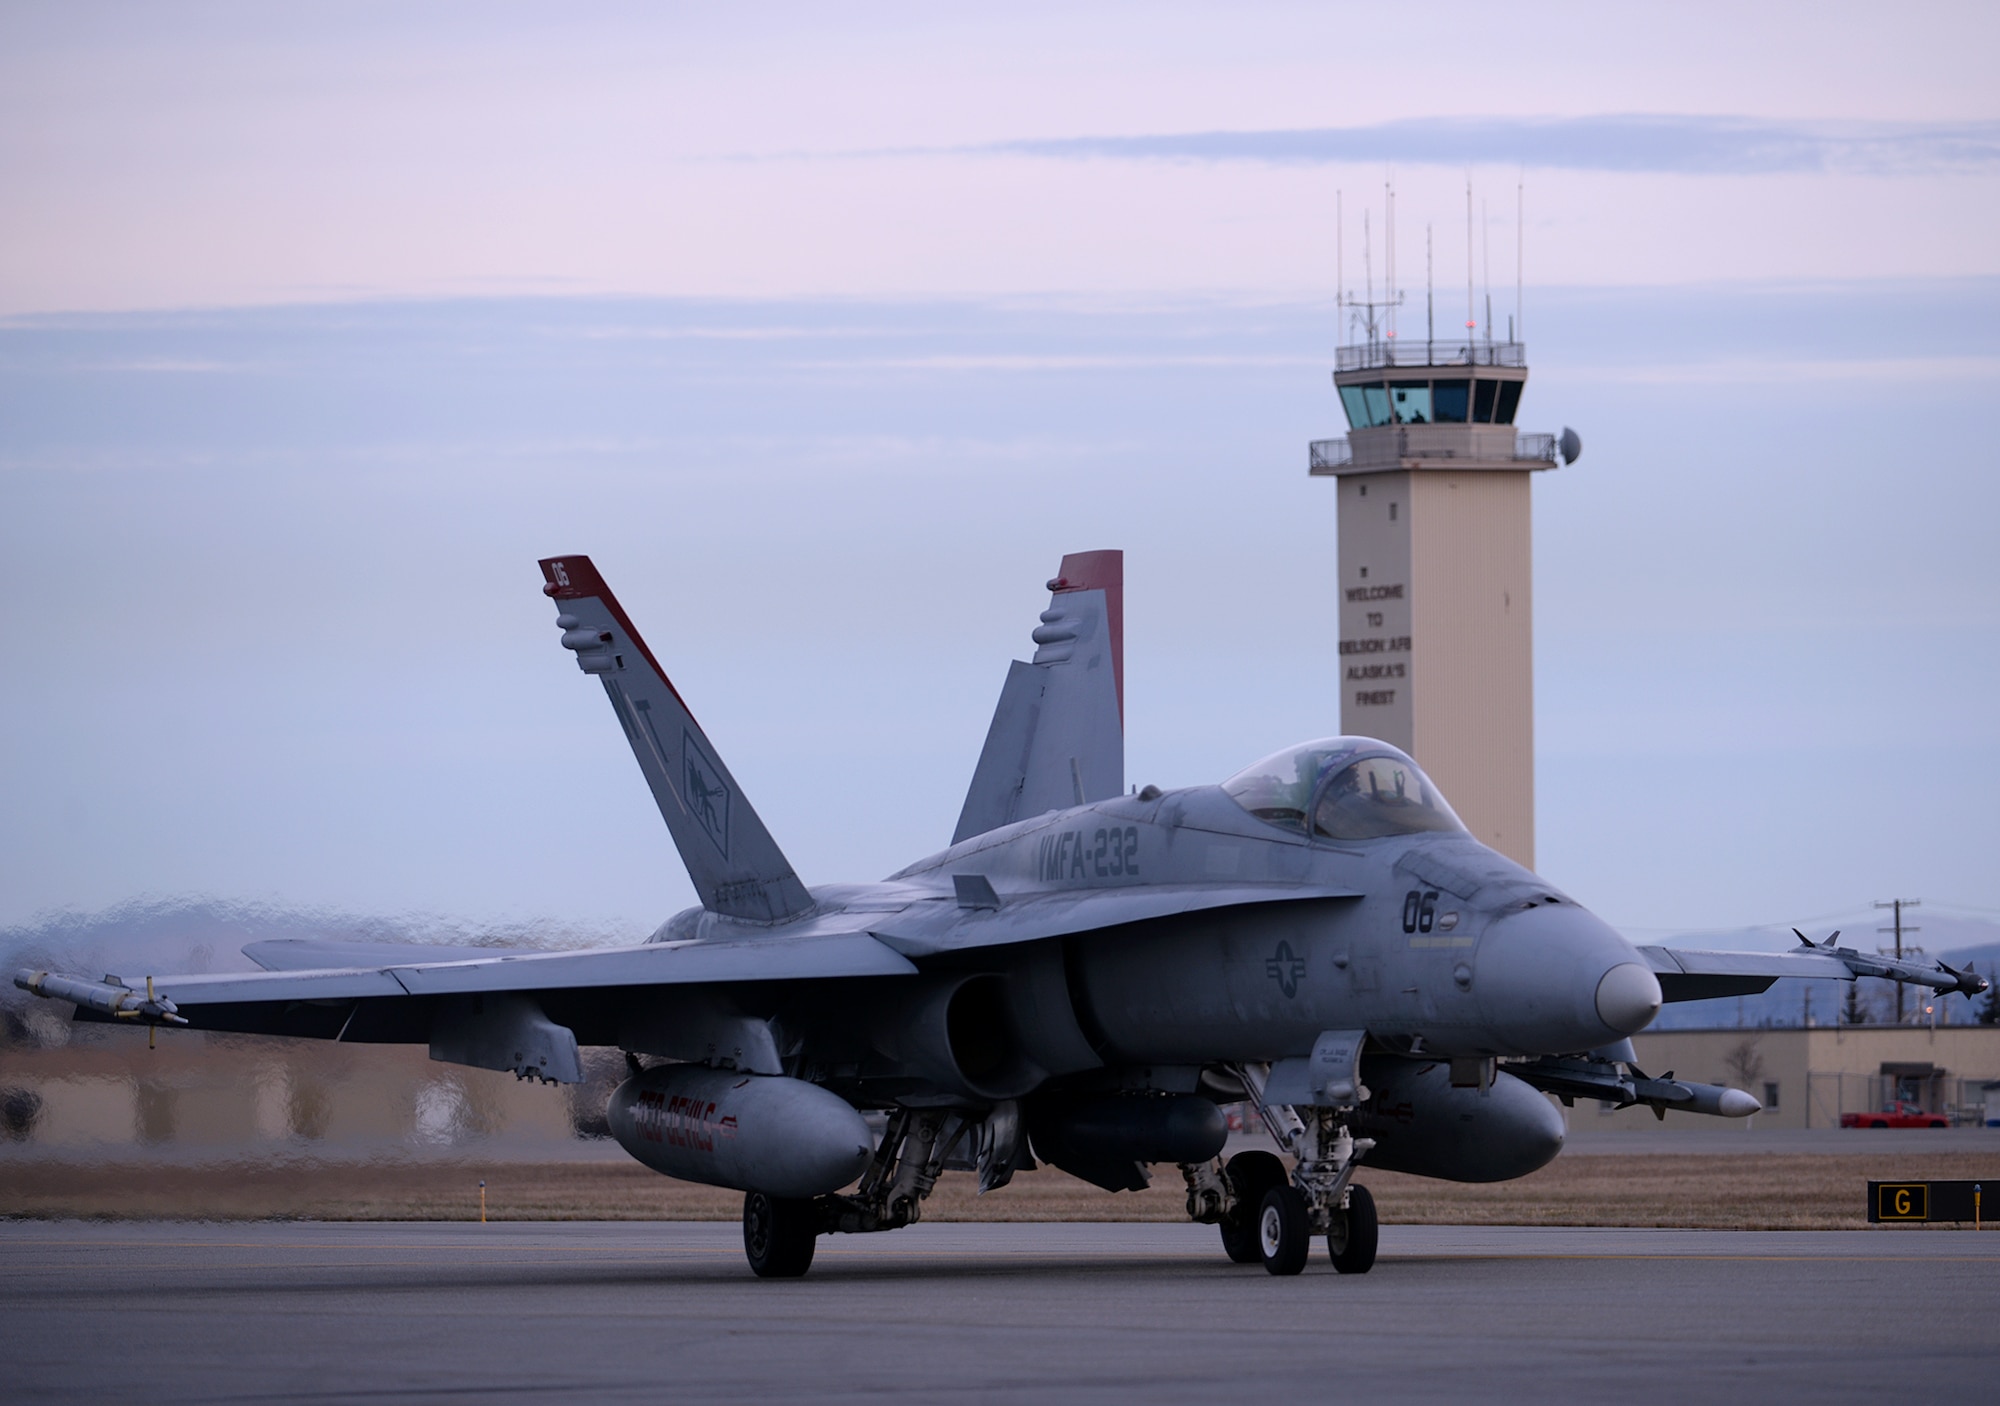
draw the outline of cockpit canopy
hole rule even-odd
[[[1339,842],[1428,832],[1464,832],[1464,827],[1432,782],[1408,756],[1380,741],[1357,737],[1337,737],[1305,743],[1268,756],[1225,781],[1221,788],[1253,816],[1283,829]]]

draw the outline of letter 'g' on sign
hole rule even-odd
[[[1928,1185],[1924,1183],[1909,1184],[1883,1184],[1878,1187],[1877,1218],[1883,1221],[1925,1221],[1929,1219]]]

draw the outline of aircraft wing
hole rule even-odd
[[[871,934],[898,952],[915,957],[1068,936],[1155,918],[1247,905],[1353,899],[1363,896],[1358,890],[1301,887],[1297,885],[1160,885],[1061,892],[1000,899],[983,877],[957,875],[958,900],[914,905],[871,926]]]
[[[647,987],[910,975],[917,970],[909,960],[863,931],[815,932],[732,941],[670,942],[572,952],[512,952],[462,957],[447,947],[427,948],[419,960],[408,960],[409,947],[389,948],[392,959],[377,966],[146,978],[142,990],[110,978],[99,982],[43,971],[19,971],[14,984],[35,994],[75,1002],[81,1019],[127,1020],[211,1029],[338,1038],[364,1003],[411,1004],[411,998],[521,994],[589,996]],[[401,1030],[407,1022],[377,1008],[371,1023]]]
[[[389,965],[420,965],[442,961],[460,961],[483,957],[500,957],[523,954],[524,948],[428,943],[397,943],[289,938],[260,940],[243,946],[242,952],[265,971],[315,971],[351,967],[380,968]]]
[[[1675,1002],[1761,993],[1783,976],[1848,980],[1868,976],[1926,986],[1945,993],[1957,991],[1972,997],[1987,988],[1986,980],[1970,972],[1961,973],[1943,964],[1865,954],[1852,949],[1831,947],[1832,938],[1824,945],[1802,941],[1800,948],[1785,952],[1711,951],[1652,946],[1639,947],[1659,981],[1664,1001]]]

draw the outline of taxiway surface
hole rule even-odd
[[[0,1334],[11,1401],[294,1401],[566,1399],[715,1401],[902,1400],[1211,1403],[1252,1393],[1270,1399],[1737,1401],[1886,1399],[1916,1390],[1934,1401],[1993,1399],[1992,1326],[2000,1312],[2000,1234],[1931,1229],[1813,1232],[1735,1232],[1387,1226],[1374,1273],[1341,1278],[1319,1254],[1305,1275],[1286,1281],[1224,1261],[1211,1228],[1153,1224],[935,1224],[882,1236],[828,1238],[805,1281],[757,1282],[743,1264],[738,1227],[726,1224],[61,1223],[0,1222]]]

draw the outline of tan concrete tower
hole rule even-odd
[[[1334,378],[1350,427],[1349,436],[1311,444],[1310,474],[1337,479],[1341,726],[1344,733],[1378,737],[1410,752],[1434,778],[1475,837],[1526,866],[1534,866],[1534,797],[1530,474],[1575,458],[1581,446],[1574,433],[1518,435],[1513,422],[1528,372],[1521,343],[1464,339],[1454,344],[1395,339],[1370,316],[1365,339],[1338,349]]]

